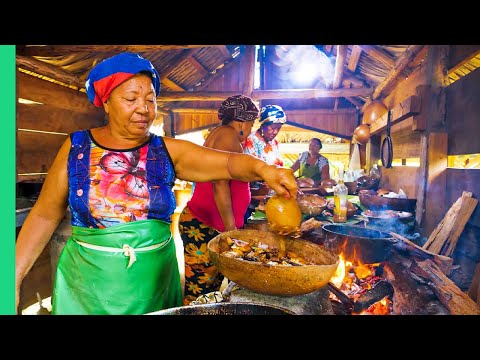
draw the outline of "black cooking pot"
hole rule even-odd
[[[331,224],[327,224],[322,227],[324,236],[323,243],[324,246],[338,253],[343,252],[347,260],[351,260],[356,259],[364,263],[370,264],[384,261],[388,257],[393,245],[396,240],[391,234],[374,229],[358,226]]]
[[[151,313],[147,315],[295,315],[295,313],[287,309],[275,306],[250,303],[235,303],[224,302],[220,303],[209,303],[205,304],[184,306],[166,309]]]

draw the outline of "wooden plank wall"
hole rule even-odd
[[[477,140],[480,133],[480,103],[479,99],[480,85],[480,69],[477,69],[450,85],[446,89],[446,96],[447,100],[446,107],[446,118],[449,137],[448,138],[448,155],[454,155],[471,154],[480,153],[480,141]]]
[[[399,167],[395,167],[388,169],[383,167],[379,167],[382,175],[381,180],[379,187],[388,189],[398,193],[401,188],[409,198],[415,198],[416,194],[418,178],[418,167],[404,166]]]
[[[103,122],[103,109],[96,108],[88,101],[87,94],[17,71],[17,97],[41,103],[30,105],[17,103],[16,129],[27,129],[41,131],[56,132],[68,134],[76,130],[100,126]],[[68,135],[60,134],[50,134],[38,132],[29,132],[21,130],[17,130],[16,137],[17,182],[28,181],[42,181],[46,175],[17,176],[22,173],[43,173],[47,172],[58,150]]]

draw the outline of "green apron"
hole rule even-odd
[[[180,277],[177,261],[174,241],[171,235],[169,223],[158,220],[142,220],[101,229],[72,226],[72,234],[61,253],[58,263],[52,300],[52,314],[87,314],[96,315],[119,314],[143,314],[182,305],[182,297]]]
[[[321,179],[321,175],[317,163],[313,166],[308,166],[305,164],[301,164],[299,170],[300,178],[310,178],[313,180],[317,181]]]

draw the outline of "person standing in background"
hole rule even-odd
[[[261,108],[259,121],[260,125],[259,129],[255,132],[249,135],[245,141],[244,146],[244,153],[252,155],[267,162],[268,164],[273,165],[283,166],[283,160],[281,159],[278,141],[275,138],[278,134],[286,120],[286,116],[282,108],[277,105],[267,105]]]
[[[312,138],[309,143],[309,150],[301,153],[298,158],[290,168],[295,172],[298,170],[298,179],[312,182],[312,186],[319,186],[322,181],[330,178],[329,171],[329,162],[327,158],[320,154],[320,150],[322,149],[322,143],[320,139],[316,138]]]
[[[277,140],[275,139],[282,127],[282,126],[286,121],[286,117],[285,113],[281,107],[277,105],[267,105],[261,108],[259,121],[260,127],[248,136],[243,145],[244,149],[244,153],[252,155],[268,163],[269,164],[283,167],[283,161],[280,154],[279,144]],[[253,200],[245,213],[244,221],[246,222],[260,202]],[[250,184],[252,188],[260,188],[266,184],[259,182],[253,182]]]
[[[192,197],[183,210],[179,219],[179,231],[184,245],[185,269],[184,305],[188,305],[200,296],[220,289],[224,276],[218,272],[210,261],[207,249],[207,243],[221,232],[242,228],[244,224],[244,215],[251,200],[251,196],[248,182],[233,180],[216,180],[218,181],[196,183]],[[254,122],[258,118],[259,110],[251,98],[241,95],[236,95],[225,99],[219,109],[217,114],[222,123],[212,130],[205,141],[204,146],[210,148],[238,153],[243,153],[242,143],[251,132]]]

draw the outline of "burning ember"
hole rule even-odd
[[[387,315],[392,312],[393,306],[391,299],[393,295],[393,287],[382,277],[383,271],[382,263],[368,264],[364,264],[357,260],[350,261],[345,259],[344,254],[340,253],[340,262],[335,274],[329,281],[334,285],[350,299],[353,303],[353,308],[351,313],[355,315]],[[331,301],[342,302],[338,297],[331,293],[330,298]]]

